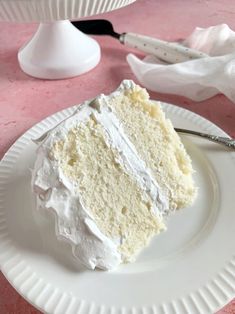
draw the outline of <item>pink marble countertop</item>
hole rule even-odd
[[[74,104],[80,103],[95,96],[101,92],[108,93],[115,89],[123,78],[135,79],[125,59],[128,50],[114,39],[107,37],[97,38],[102,48],[102,58],[100,64],[90,72],[77,78],[55,81],[50,81],[34,79],[22,73],[17,64],[17,51],[31,36],[37,28],[37,24],[19,24],[0,22],[0,43],[0,159],[19,136],[36,123],[49,115]],[[235,2],[230,0],[195,0],[191,1],[185,0],[167,0],[163,1],[151,0],[138,0],[137,2],[125,8],[103,15],[101,17],[110,19],[118,32],[132,31],[168,40],[175,40],[186,37],[196,26],[205,27],[222,23],[226,23],[235,31]],[[151,97],[175,104],[193,111],[210,120],[226,131],[229,135],[235,137],[235,105],[221,94],[206,101],[197,103],[181,97],[154,93],[150,93]],[[40,313],[26,302],[9,284],[0,272],[0,314],[27,313]],[[235,298],[232,302],[218,312],[220,314],[235,313]]]

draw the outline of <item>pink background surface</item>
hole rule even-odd
[[[29,128],[47,116],[72,105],[93,97],[102,92],[108,93],[115,89],[123,78],[135,79],[125,59],[129,50],[124,47],[116,40],[108,37],[96,38],[102,47],[102,58],[100,64],[92,71],[79,77],[71,79],[56,81],[50,81],[34,79],[26,75],[19,69],[17,61],[17,51],[31,36],[37,28],[37,24],[19,24],[0,22],[0,29],[0,141],[0,159],[18,137]],[[130,6],[101,16],[111,20],[118,32],[132,31],[168,40],[176,40],[188,36],[196,26],[205,27],[222,23],[226,23],[235,31],[235,2],[230,0],[203,0],[194,1],[182,0],[167,0],[163,1],[151,0],[139,0]],[[154,93],[150,93],[151,97],[178,105],[200,114],[213,122],[223,129],[231,136],[235,137],[235,105],[221,94],[206,101],[197,103],[181,97]],[[30,305],[10,286],[4,277],[0,272],[0,314],[21,313],[40,313]],[[231,303],[218,312],[220,314],[235,313],[235,298]]]

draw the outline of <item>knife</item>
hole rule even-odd
[[[158,58],[168,63],[178,63],[200,58],[207,57],[209,56],[204,53],[191,48],[186,47],[176,43],[165,41],[155,38],[134,33],[129,32],[120,34],[114,31],[113,25],[110,21],[102,19],[96,19],[92,20],[72,21],[71,23],[77,28],[81,31],[87,34],[92,35],[106,35],[111,36],[119,40],[122,44],[131,48],[135,48],[145,53],[153,55]]]

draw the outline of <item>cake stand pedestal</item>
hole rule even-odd
[[[61,79],[76,76],[84,73],[95,67],[100,62],[100,48],[98,44],[95,40],[76,29],[69,21],[65,20],[66,21],[61,21],[45,23],[41,23],[35,34],[27,44],[19,50],[18,57],[19,64],[22,70],[29,75],[34,77],[48,79]]]

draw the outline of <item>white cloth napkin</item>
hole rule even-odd
[[[192,34],[184,41],[184,45],[204,52],[210,55],[209,57],[194,60],[175,64],[165,64],[153,56],[148,56],[142,60],[138,59],[134,54],[128,54],[127,60],[132,70],[141,84],[150,90],[164,93],[181,95],[190,98],[195,101],[201,101],[211,97],[219,93],[223,93],[231,100],[235,103],[235,33],[226,24],[222,24],[204,29],[200,28],[196,28]]]

